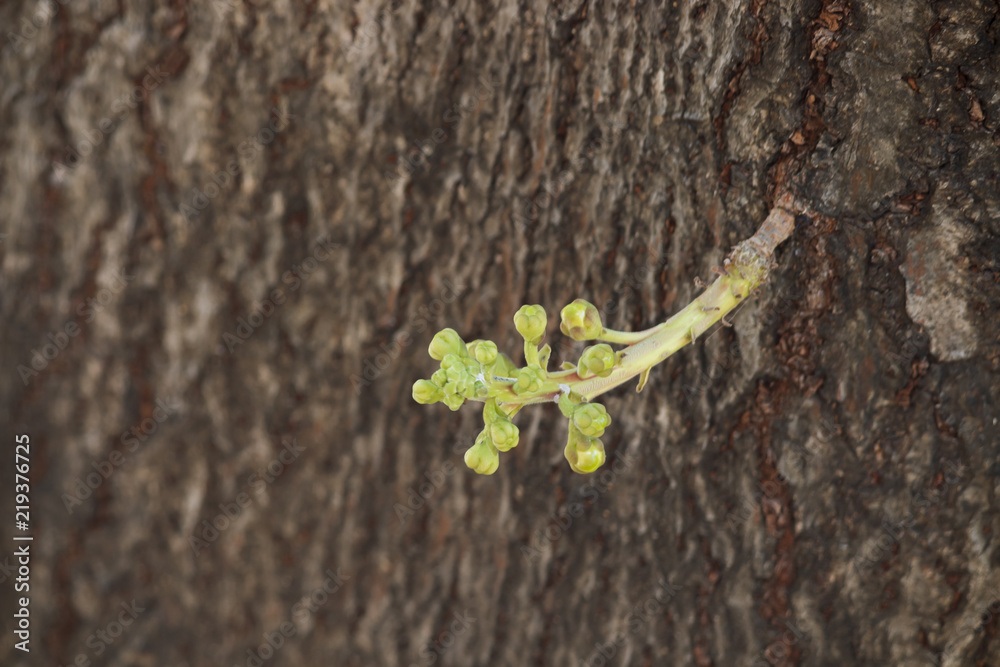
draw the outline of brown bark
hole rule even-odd
[[[882,3],[743,1],[444,3],[149,2],[60,3],[40,17],[28,2],[0,5],[7,40],[0,56],[0,293],[4,459],[0,563],[12,551],[14,434],[31,437],[31,654],[14,649],[15,579],[1,571],[2,664],[184,665],[241,664],[285,625],[288,635],[264,665],[598,665],[602,648],[615,665],[1000,665],[1000,520],[997,497],[1000,403],[1000,212],[998,4],[983,0]],[[578,296],[593,301],[616,330],[651,327],[682,307],[734,244],[752,235],[782,191],[810,207],[777,255],[770,281],[733,321],[654,369],[641,395],[622,388],[602,398],[612,416],[605,473],[578,477],[562,459],[565,423],[555,406],[530,406],[517,419],[522,438],[492,478],[473,475],[461,462],[481,425],[477,410],[416,406],[409,387],[436,368],[424,349],[443,326],[518,350],[511,318],[521,303],[541,303],[551,315]],[[109,644],[93,633],[109,632],[132,600],[144,610]],[[557,363],[580,353],[549,323]]]

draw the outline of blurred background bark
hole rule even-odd
[[[998,4],[981,0],[873,3],[755,0],[636,2],[229,2],[51,1],[0,5],[5,40],[0,58],[0,298],[4,442],[0,662],[6,665],[999,665],[1000,250]],[[446,326],[518,350],[512,315],[522,303],[540,303],[552,315],[577,296],[595,302],[614,329],[650,327],[683,306],[733,245],[753,233],[779,190],[790,189],[813,208],[778,253],[773,278],[734,320],[655,369],[641,395],[623,388],[605,397],[612,419],[605,472],[576,476],[562,458],[566,426],[554,406],[526,409],[518,419],[523,439],[492,478],[473,475],[461,460],[480,427],[478,410],[416,406],[411,383],[437,368],[424,351],[434,332]],[[31,654],[14,649],[13,488],[14,436],[31,437]],[[548,332],[558,361],[577,356],[552,319]]]

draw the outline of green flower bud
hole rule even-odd
[[[512,387],[514,393],[519,395],[524,393],[540,391],[543,379],[543,373],[540,368],[526,367],[518,370],[515,383]]]
[[[538,343],[544,335],[547,323],[547,319],[545,311],[543,307],[539,305],[523,305],[516,313],[514,317],[515,326],[517,330],[527,342],[534,344]]]
[[[564,451],[564,455],[573,471],[582,474],[592,473],[601,467],[606,462],[606,455],[603,444],[600,439],[584,435],[571,424],[569,438]]]
[[[441,358],[441,368],[447,371],[452,369],[463,370],[466,368],[463,359],[458,354],[450,353]]]
[[[452,391],[447,393],[453,393],[468,398],[469,394],[474,388],[474,381],[466,376],[461,377],[453,383],[448,383],[446,386],[452,385]]]
[[[497,469],[499,465],[499,454],[497,449],[492,443],[484,430],[477,437],[475,444],[466,451],[464,458],[465,462],[468,467],[479,474],[493,474]]]
[[[602,436],[605,430],[611,423],[611,419],[603,405],[598,403],[587,403],[576,406],[572,416],[572,422],[580,431],[583,435],[598,438]]]
[[[448,380],[447,373],[444,369],[439,369],[432,374],[431,378],[431,382],[432,382],[440,387],[444,385]]]
[[[488,427],[490,438],[497,449],[502,452],[508,451],[517,445],[519,440],[519,430],[511,421],[496,421]]]
[[[417,403],[424,404],[431,404],[440,401],[444,398],[444,393],[440,387],[433,382],[425,379],[420,379],[415,382],[412,389],[412,394],[413,398]]]
[[[431,357],[436,360],[442,360],[449,354],[463,355],[467,354],[465,344],[456,331],[450,328],[446,328],[435,334],[429,346],[428,352]]]
[[[600,315],[596,307],[589,302],[582,299],[577,299],[562,309],[560,328],[563,334],[577,341],[592,340],[597,338],[603,333],[603,326]]]
[[[488,340],[485,340],[480,342],[478,346],[476,346],[474,354],[476,360],[481,364],[486,365],[493,364],[497,357],[498,351],[496,343]]]
[[[462,407],[466,401],[466,398],[456,393],[447,393],[442,400],[452,411],[456,411]]]
[[[595,376],[606,377],[612,373],[616,359],[613,349],[608,344],[603,343],[587,347],[584,351],[578,363],[577,372],[581,378],[586,379]]]

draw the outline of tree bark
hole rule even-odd
[[[4,446],[0,663],[15,665],[698,665],[1000,665],[1000,516],[998,510],[1000,387],[1000,68],[998,3],[983,0],[873,3],[758,0],[516,3],[286,2],[72,2],[0,5],[6,38],[0,59],[0,231]],[[595,303],[612,329],[647,329],[686,305],[733,245],[752,235],[780,193],[788,191],[808,207],[777,254],[771,279],[733,319],[653,369],[642,394],[623,388],[601,397],[612,417],[603,472],[576,476],[562,457],[566,422],[554,406],[529,406],[516,419],[522,438],[492,477],[474,475],[461,460],[482,425],[478,410],[415,405],[410,386],[437,368],[424,350],[444,326],[518,352],[512,315],[523,302],[546,307],[554,361],[575,360],[584,346],[560,336],[556,313],[577,296]],[[18,651],[12,621],[18,600],[13,535],[30,534],[31,654]],[[14,435],[31,436],[30,530],[14,528]]]

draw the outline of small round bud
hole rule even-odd
[[[420,379],[415,382],[412,389],[412,394],[413,398],[417,403],[424,404],[431,404],[440,401],[444,398],[444,392],[440,387],[431,381],[424,379]]]
[[[563,334],[577,341],[592,340],[598,338],[603,331],[603,326],[599,312],[595,306],[589,302],[582,299],[577,299],[562,309],[560,328]]]
[[[527,342],[537,344],[544,335],[547,323],[547,319],[545,311],[543,307],[539,305],[523,305],[516,313],[514,317],[515,326],[517,330]]]
[[[579,405],[574,409],[572,417],[572,422],[580,431],[583,435],[598,438],[602,436],[605,430],[611,423],[611,419],[603,405],[598,403],[585,403]]]
[[[578,432],[574,435],[574,427],[572,426],[569,440],[564,450],[564,455],[573,471],[582,474],[589,474],[600,468],[606,462],[606,455],[603,444],[598,438],[584,436]]]
[[[475,350],[474,356],[477,361],[482,364],[487,365],[494,363],[497,357],[498,351],[497,345],[493,341],[485,340],[479,343]]]
[[[458,354],[450,353],[441,358],[441,368],[447,371],[454,369],[464,371],[465,365],[461,357]]]
[[[464,397],[456,393],[447,393],[442,400],[452,411],[456,411],[462,407],[466,400]]]
[[[609,344],[604,343],[591,346],[585,349],[578,363],[577,373],[581,378],[586,379],[595,376],[606,377],[613,371],[616,359],[614,352]]]
[[[508,451],[517,445],[519,440],[519,430],[511,421],[496,421],[488,427],[489,429],[490,438],[497,449],[502,452]]]
[[[467,466],[478,474],[493,474],[497,469],[499,465],[499,454],[497,449],[491,442],[484,429],[477,437],[475,444],[466,451],[464,459]]]
[[[428,348],[428,352],[431,357],[436,360],[443,360],[447,354],[451,354],[462,355],[467,354],[465,344],[456,331],[450,328],[446,328],[435,334]]]
[[[519,394],[540,391],[542,382],[542,373],[540,368],[526,367],[518,370],[515,382],[512,387],[515,394]]]
[[[439,386],[443,386],[448,380],[447,372],[443,369],[439,369],[432,374],[431,378],[431,382]]]

